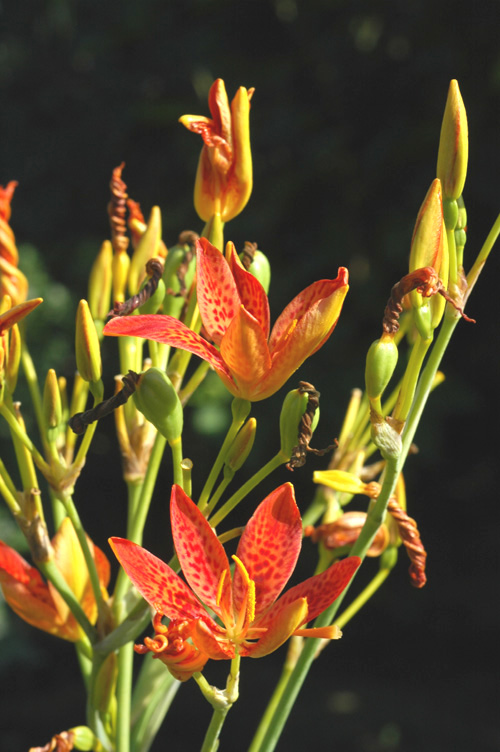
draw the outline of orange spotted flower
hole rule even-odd
[[[348,287],[348,270],[341,267],[335,280],[319,280],[303,290],[282,312],[270,333],[270,319],[267,295],[258,280],[242,266],[232,243],[228,243],[228,261],[203,237],[197,243],[197,295],[201,316],[205,329],[215,346],[174,318],[163,315],[147,315],[116,318],[106,324],[104,333],[110,335],[132,335],[158,341],[192,352],[210,363],[232,395],[252,401],[262,400],[275,393],[308,357],[322,346],[335,328]]]
[[[174,546],[188,585],[165,563],[138,545],[125,539],[111,538],[110,544],[130,579],[145,599],[157,612],[156,624],[163,614],[175,623],[184,623],[184,637],[190,636],[193,645],[205,659],[231,659],[237,656],[262,657],[274,651],[293,634],[333,639],[341,636],[337,627],[304,628],[305,624],[318,616],[343,592],[360,563],[359,557],[350,557],[336,563],[323,572],[308,579],[279,596],[295,568],[302,542],[302,521],[294,497],[293,485],[287,483],[274,490],[258,507],[246,526],[234,556],[235,567],[233,575],[225,550],[205,517],[179,486],[174,486],[171,498],[171,521]],[[215,615],[215,619],[206,611],[207,606]]]
[[[185,115],[180,118],[180,122],[188,129],[202,136],[204,143],[199,161],[195,183],[194,199],[195,209],[202,220],[207,222],[217,213],[223,222],[228,221],[240,213],[247,203],[252,191],[252,164],[249,131],[249,120],[250,102],[254,89],[239,88],[230,107],[223,79],[217,79],[210,88],[209,97],[209,107],[212,117]]]
[[[0,540],[0,586],[6,601],[18,616],[33,626],[67,640],[75,642],[81,639],[83,632],[64,600],[50,582],[44,582],[38,570],[26,562],[22,556]],[[79,601],[90,622],[95,623],[97,616],[97,608],[82,550],[70,519],[66,517],[52,540],[55,562],[67,583]],[[91,543],[100,583],[103,590],[107,586],[110,576],[109,562],[103,552]]]
[[[26,277],[18,268],[19,254],[16,246],[14,234],[9,223],[11,212],[11,202],[17,182],[12,180],[5,188],[0,185],[0,298],[5,294],[9,295],[14,305],[25,301],[28,293],[28,283]]]

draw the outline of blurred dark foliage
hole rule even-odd
[[[322,392],[322,418],[313,445],[326,446],[338,432],[351,387],[362,386],[365,350],[379,333],[382,312],[392,284],[405,273],[414,217],[434,175],[440,124],[450,78],[458,78],[468,112],[471,146],[465,198],[469,217],[468,259],[474,258],[499,210],[500,53],[498,39],[499,6],[496,2],[452,0],[324,0],[259,2],[213,0],[96,2],[88,0],[23,1],[0,6],[0,183],[18,179],[11,223],[35,282],[33,294],[44,291],[47,331],[31,329],[31,346],[36,361],[71,378],[74,367],[72,323],[78,300],[86,295],[88,269],[108,231],[106,209],[110,171],[124,159],[129,195],[140,202],[146,215],[155,203],[162,208],[165,242],[172,245],[183,228],[201,228],[190,201],[200,142],[176,123],[185,112],[207,114],[206,94],[214,77],[224,77],[230,97],[239,85],[256,87],[250,115],[256,186],[247,210],[228,227],[228,235],[240,248],[245,240],[257,241],[273,264],[271,299],[273,318],[301,288],[318,278],[335,275],[337,265],[349,266],[352,287],[333,340],[298,372]],[[496,399],[499,372],[496,295],[498,248],[467,306],[477,325],[460,324],[443,365],[448,380],[432,398],[417,438],[420,453],[407,464],[409,510],[417,519],[429,555],[428,586],[417,593],[409,587],[404,557],[387,585],[313,669],[279,748],[300,751],[322,739],[345,752],[430,752],[499,749],[497,718],[498,682],[491,649],[499,626],[496,579],[498,552]],[[84,721],[84,703],[72,647],[31,629],[9,614],[0,648],[3,687],[0,708],[1,750],[16,752],[46,741],[55,732]],[[108,534],[123,534],[124,485],[109,469],[118,458],[110,420],[100,428],[76,494],[82,517],[95,541],[105,548]],[[221,747],[229,752],[246,748],[254,722],[275,683],[283,653],[261,662],[245,661],[240,701],[228,718]],[[194,684],[183,689],[153,750],[198,750],[209,712]],[[269,442],[251,455],[248,474],[276,451],[282,392],[254,409]],[[168,556],[168,466],[153,505],[154,521],[146,535],[148,546]],[[302,507],[311,496],[310,472],[324,465],[314,457],[302,471],[276,473],[260,496],[283,481],[294,480]],[[198,472],[196,492],[213,457],[213,442],[190,432],[185,444]],[[105,348],[106,387],[111,392],[115,366],[113,342]],[[221,665],[207,678],[222,684]],[[193,420],[212,420],[193,407]]]

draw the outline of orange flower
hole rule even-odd
[[[0,298],[7,293],[15,305],[26,300],[28,289],[28,283],[26,277],[18,268],[19,253],[16,246],[14,234],[9,224],[11,209],[10,203],[15,189],[17,185],[17,181],[10,181],[5,189],[0,185]]]
[[[207,223],[216,213],[220,215],[223,222],[228,221],[240,213],[247,203],[252,191],[252,166],[249,131],[249,120],[250,102],[254,89],[239,88],[230,107],[223,79],[216,79],[209,92],[209,106],[212,117],[185,115],[178,120],[188,129],[202,136],[204,144],[199,161],[195,183],[194,200],[195,208],[201,219]]]
[[[67,640],[75,642],[82,638],[82,630],[63,599],[50,582],[45,583],[37,569],[31,566],[16,551],[0,541],[0,586],[6,601],[19,617],[31,625]],[[67,583],[79,601],[90,622],[95,623],[97,616],[97,608],[82,550],[70,519],[65,517],[52,541],[55,562]],[[110,575],[109,563],[103,552],[93,545],[94,557],[100,582],[103,589],[108,585]]]
[[[131,335],[158,341],[192,352],[210,363],[230,392],[235,396],[252,401],[262,400],[275,393],[304,361],[324,344],[336,326],[348,287],[348,270],[341,267],[335,280],[319,280],[303,290],[283,311],[269,334],[270,322],[268,299],[262,286],[253,275],[245,270],[239,260],[232,243],[228,245],[229,262],[203,237],[197,243],[197,294],[201,317],[205,328],[219,350],[173,317],[161,315],[130,316],[112,319],[103,329],[106,335]]]
[[[236,565],[233,575],[224,549],[206,518],[178,485],[173,487],[171,499],[171,524],[176,553],[189,586],[165,563],[139,545],[121,538],[110,538],[110,544],[132,582],[150,605],[159,613],[185,625],[185,636],[189,636],[200,657],[207,656],[213,660],[231,659],[237,656],[262,657],[274,651],[292,635],[333,639],[341,636],[338,627],[304,628],[305,624],[314,619],[333,603],[346,587],[360,564],[360,557],[350,557],[338,562],[280,595],[295,567],[302,543],[302,524],[292,485],[288,483],[276,489],[260,504],[246,526],[233,559]],[[206,607],[216,614],[220,623],[210,616]]]

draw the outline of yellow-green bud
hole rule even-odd
[[[179,319],[186,299],[180,294],[181,286],[177,275],[180,267],[186,260],[186,255],[190,249],[189,244],[179,244],[170,248],[169,252],[165,261],[163,277],[166,293],[163,303],[163,313]],[[193,281],[196,263],[196,256],[193,254],[186,271],[184,279],[185,290],[189,290]]]
[[[252,251],[252,260],[248,268],[243,259],[248,255],[244,252],[239,254],[239,258],[244,264],[248,271],[254,275],[261,284],[267,295],[269,291],[271,276],[271,269],[269,261],[266,255],[259,250]]]
[[[233,473],[240,469],[243,465],[251,452],[255,440],[257,420],[252,417],[246,422],[237,435],[225,457],[225,466]]]
[[[44,388],[42,406],[44,419],[46,427],[49,431],[52,429],[57,429],[61,422],[62,418],[62,405],[60,391],[57,377],[54,369],[49,369],[46,378]]]
[[[162,278],[158,281],[157,289],[139,309],[140,314],[154,314],[158,312],[163,302],[165,295],[165,285]],[[141,291],[149,280],[145,279],[141,287]]]
[[[95,321],[103,321],[106,319],[111,307],[112,272],[113,258],[113,251],[111,241],[104,241],[91,269],[89,277],[88,300],[90,311]]]
[[[77,726],[69,730],[73,735],[73,744],[75,749],[81,752],[96,752],[99,750],[103,749],[102,745],[89,727],[85,726]]]
[[[280,428],[281,452],[287,459],[291,458],[293,450],[298,443],[299,435],[299,429],[302,418],[307,408],[309,397],[306,391],[296,389],[289,392],[284,399],[280,415]]]
[[[441,180],[444,198],[457,199],[462,193],[466,178],[468,155],[468,129],[466,112],[457,81],[451,80],[441,130],[437,166],[437,177]]]
[[[368,351],[366,359],[365,376],[366,392],[370,400],[379,400],[383,394],[395,370],[398,360],[398,349],[394,341],[394,337],[389,334],[384,333],[381,338],[373,342]]]
[[[123,302],[126,298],[126,291],[127,281],[130,265],[130,258],[126,252],[126,251],[115,252],[113,256],[112,265],[112,280],[113,302]]]
[[[140,376],[134,396],[134,400],[137,408],[157,429],[169,442],[173,441],[179,438],[182,432],[183,424],[183,408],[177,393],[168,376],[160,369],[153,367],[143,372]]]
[[[76,324],[75,345],[77,368],[83,379],[88,382],[96,382],[100,381],[102,373],[102,367],[99,340],[96,329],[87,301],[81,300],[77,309]]]
[[[21,355],[22,341],[19,328],[17,324],[14,324],[10,330],[9,335],[9,342],[8,355],[5,370],[5,380],[8,391],[12,394],[14,393],[17,382]]]
[[[131,259],[128,280],[128,288],[131,296],[137,293],[146,274],[145,270],[147,262],[152,258],[160,256],[160,249],[162,230],[161,213],[158,206],[154,206],[151,211],[147,227],[144,233],[141,237]]]

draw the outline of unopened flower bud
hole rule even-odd
[[[233,473],[240,469],[243,465],[251,452],[255,440],[257,420],[252,417],[246,422],[237,435],[225,457],[225,465]]]
[[[10,330],[9,335],[9,341],[7,362],[5,368],[5,380],[8,391],[12,394],[14,393],[17,382],[18,375],[21,356],[22,342],[20,331],[18,325],[14,324]]]
[[[281,452],[288,460],[292,455],[293,450],[298,443],[301,420],[308,406],[309,396],[307,393],[299,388],[289,392],[284,399],[280,415],[280,428]]]
[[[178,439],[182,432],[183,424],[183,408],[177,393],[168,376],[160,369],[153,367],[143,372],[140,376],[134,396],[134,400],[137,408],[157,429],[169,442]]]
[[[105,321],[111,306],[112,273],[113,257],[113,251],[111,241],[104,241],[98,254],[92,266],[89,277],[88,303],[91,314],[95,321]]]
[[[126,294],[127,282],[130,264],[130,258],[125,250],[119,250],[113,255],[112,266],[112,282],[113,302],[123,302],[126,298]]]
[[[163,313],[170,315],[176,318],[180,317],[185,301],[183,293],[189,291],[193,281],[196,263],[196,256],[191,252],[189,244],[178,244],[170,248],[164,267],[163,280],[166,292],[163,303]]]
[[[394,341],[393,335],[384,332],[380,339],[374,341],[368,351],[366,360],[365,375],[366,391],[369,399],[379,402],[395,370],[398,360],[398,349]]]
[[[53,429],[57,429],[61,422],[62,418],[62,405],[60,391],[55,369],[49,369],[46,377],[43,395],[42,407],[45,424],[48,430]]]
[[[253,274],[261,284],[267,295],[269,291],[271,276],[271,269],[269,261],[266,255],[261,251],[257,249],[257,243],[245,243],[243,252],[238,256],[246,270]]]
[[[81,299],[77,311],[76,323],[75,346],[77,368],[83,379],[88,382],[99,382],[102,374],[102,367],[99,341],[96,329],[87,301]]]
[[[441,130],[437,166],[437,176],[441,180],[444,198],[457,199],[462,194],[466,177],[468,157],[468,129],[466,112],[457,81],[451,80]]]
[[[128,288],[131,295],[135,295],[138,291],[143,280],[146,275],[146,265],[149,260],[156,257],[160,257],[164,251],[164,247],[161,243],[162,228],[161,213],[158,206],[154,206],[151,211],[148,223],[146,230],[139,241],[131,259],[128,277]]]

